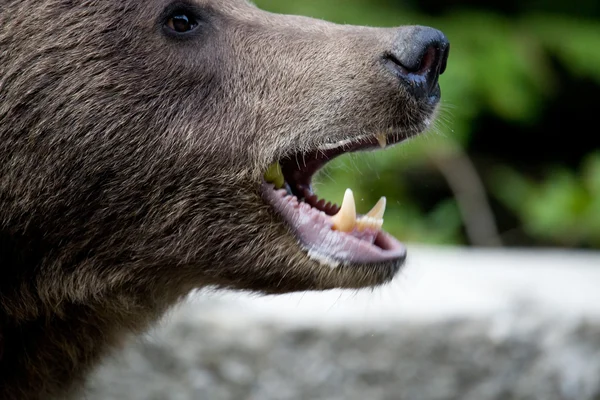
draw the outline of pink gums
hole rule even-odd
[[[337,262],[352,264],[383,263],[406,258],[406,249],[404,245],[392,236],[383,231],[368,229],[362,232],[356,231],[345,233],[333,230],[330,216],[306,203],[298,201],[296,197],[288,194],[285,190],[275,190],[273,185],[264,183],[262,187],[263,196],[268,203],[272,205],[288,224],[303,246],[312,254],[322,258],[327,258]]]

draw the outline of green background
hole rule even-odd
[[[474,1],[320,0],[257,0],[258,7],[274,12],[305,15],[340,23],[387,27],[409,24],[429,25],[444,31],[452,44],[447,72],[440,78],[444,103],[437,123],[426,135],[383,152],[346,155],[330,163],[316,179],[315,188],[319,196],[339,203],[347,186],[354,189],[358,212],[366,212],[384,194],[389,201],[384,228],[404,241],[434,244],[535,247],[600,248],[600,100],[600,1],[527,1],[479,2]]]

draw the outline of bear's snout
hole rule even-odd
[[[436,102],[440,95],[438,80],[439,76],[445,71],[450,47],[449,41],[441,31],[429,27],[416,26],[399,28],[393,48],[384,56],[384,62],[390,72],[396,77],[409,93],[418,99],[430,97]]]

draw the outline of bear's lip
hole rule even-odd
[[[400,143],[412,135],[391,134],[371,135],[330,144],[319,146],[315,151],[293,155],[279,161],[285,182],[285,188],[277,190],[273,184],[262,181],[261,190],[264,199],[288,225],[298,241],[311,258],[329,266],[348,265],[383,264],[403,262],[407,253],[405,245],[381,229],[374,229],[361,232],[345,233],[334,229],[332,218],[341,209],[336,205],[321,200],[313,193],[311,183],[312,176],[328,162],[345,153],[378,149]],[[369,236],[368,240],[363,240],[364,236]],[[384,137],[385,143],[381,143]]]

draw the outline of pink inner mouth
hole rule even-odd
[[[286,189],[276,189],[273,184],[263,182],[261,189],[264,198],[288,224],[300,243],[308,252],[311,257],[331,265],[346,264],[372,264],[404,261],[406,254],[406,247],[392,236],[380,229],[370,228],[345,233],[334,229],[332,218],[340,209],[337,205],[320,200],[312,191],[311,178],[325,163],[345,152],[376,148],[377,142],[373,139],[359,141],[347,146],[325,151],[321,150],[309,155],[305,155],[282,161],[281,166],[285,180]],[[388,144],[395,144],[404,138],[388,137]]]
[[[272,205],[289,225],[301,243],[312,256],[336,262],[354,264],[377,263],[401,260],[406,257],[406,249],[404,245],[393,237],[381,230],[377,231],[368,229],[362,232],[355,231],[346,233],[334,230],[330,216],[306,203],[298,200],[296,196],[288,194],[286,190],[276,190],[272,184],[263,183],[262,188],[263,195],[268,203]]]

